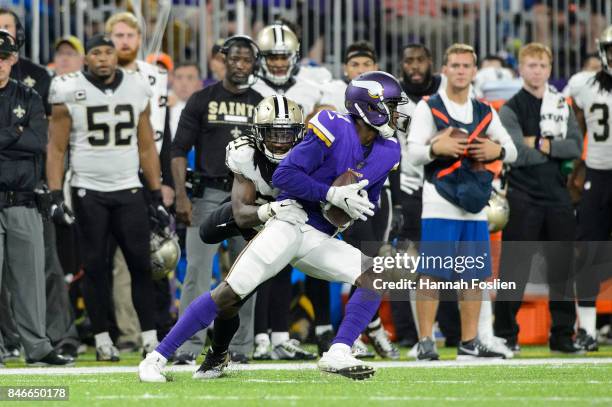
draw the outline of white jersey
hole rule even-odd
[[[343,113],[347,113],[347,110],[345,106],[345,95],[348,84],[342,80],[333,80],[325,84],[325,88],[323,92],[320,104],[334,106],[334,110]]]
[[[322,95],[322,89],[321,85],[311,81],[294,76],[295,84],[286,90],[274,88],[267,84],[263,79],[259,78],[256,83],[252,86],[252,89],[261,94],[263,98],[270,96],[280,94],[285,96],[296,103],[301,107],[304,117],[308,116],[314,109],[314,107],[320,103]]]
[[[407,194],[412,194],[423,186],[424,172],[424,165],[415,165],[410,162],[408,158],[409,151],[408,146],[408,136],[410,129],[410,124],[405,132],[398,130],[396,133],[401,146],[401,161],[400,184],[400,189]],[[408,99],[408,103],[404,104],[398,105],[398,112],[402,113],[412,118],[416,105],[412,100]]]
[[[317,83],[322,84],[329,82],[334,78],[330,71],[326,68],[322,66],[301,65],[296,76],[299,80],[306,80]]]
[[[66,104],[72,120],[70,139],[70,152],[72,176],[71,185],[75,187],[107,192],[133,188],[142,186],[138,176],[140,165],[137,137],[137,126],[140,115],[147,107],[151,93],[151,89],[136,72],[131,71],[117,70],[123,77],[115,89],[102,90],[87,79],[82,72],[73,73],[53,78],[49,99],[50,104]]]
[[[279,194],[280,190],[273,187],[270,183],[266,181],[261,173],[260,168],[256,167],[254,157],[256,150],[252,140],[246,136],[242,136],[230,142],[226,147],[226,165],[232,172],[241,175],[254,183],[257,194],[256,204],[261,205],[269,202],[273,202]]]
[[[569,91],[577,106],[583,111],[587,128],[588,140],[588,145],[586,153],[586,164],[589,168],[601,170],[612,170],[612,93],[602,90],[599,83],[595,79],[596,72],[582,72],[576,75],[571,87]]]
[[[158,153],[161,152],[165,127],[166,111],[168,95],[168,78],[167,71],[155,65],[143,61],[137,60],[136,63],[140,74],[150,85],[152,92],[150,99],[150,116],[151,122],[154,132],[154,137]]]

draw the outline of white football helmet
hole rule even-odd
[[[254,110],[253,127],[257,148],[264,153],[267,159],[274,163],[280,163],[289,153],[291,149],[296,144],[303,138],[304,122],[302,110],[296,103],[282,95],[273,95],[265,98],[258,104]]]
[[[607,48],[612,45],[612,24],[605,29],[597,40],[596,40],[598,48],[601,61],[604,69],[608,74],[612,75],[612,63],[609,61],[612,61],[612,51],[607,52]]]
[[[263,28],[257,35],[256,43],[260,51],[260,65],[263,72],[259,74],[269,81],[276,85],[284,85],[296,72],[298,68],[298,64],[300,45],[299,41],[296,35],[285,25],[277,23]],[[266,57],[272,55],[286,55],[289,60],[289,65],[286,73],[279,75],[272,72],[267,63]]]

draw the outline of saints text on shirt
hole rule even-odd
[[[252,115],[254,105],[239,102],[211,101],[208,104],[208,121],[212,123],[214,122],[219,123],[247,123]]]

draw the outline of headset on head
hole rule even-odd
[[[19,50],[16,39],[7,31],[3,30],[0,30],[0,37],[5,37],[9,39],[10,41],[10,45],[11,47],[10,52],[15,53],[15,54],[19,52]]]
[[[257,69],[259,58],[260,52],[259,48],[253,39],[248,36],[244,35],[234,35],[226,40],[221,47],[220,52],[227,56],[229,50],[236,42],[240,41],[248,43],[251,47],[254,54],[254,57],[256,61],[255,72]]]
[[[17,48],[16,52],[25,44],[26,36],[25,30],[18,16],[13,10],[9,9],[0,8],[4,14],[5,11],[8,14],[12,15],[15,21],[16,31],[16,39],[15,37],[16,44],[15,44]]]

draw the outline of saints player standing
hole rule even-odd
[[[612,24],[601,35],[597,42],[602,63],[602,69],[596,72],[583,72],[577,75],[574,84],[570,89],[570,94],[574,100],[574,108],[578,122],[588,135],[588,147],[586,153],[586,174],[582,196],[577,215],[577,237],[579,241],[590,241],[590,248],[595,241],[608,241],[612,230],[612,162],[610,158],[612,150]],[[595,298],[599,291],[599,279],[585,259],[578,262],[582,268],[577,270],[576,285],[578,300],[578,315],[580,326],[577,342],[588,351],[598,351],[596,338],[596,317]]]
[[[125,256],[131,276],[132,296],[142,329],[142,340],[145,350],[152,350],[157,344],[157,334],[155,328],[153,287],[149,248],[149,217],[138,174],[141,167],[148,184],[153,201],[151,214],[159,223],[167,225],[168,219],[161,202],[159,161],[155,147],[149,116],[150,89],[137,73],[117,69],[117,53],[111,40],[100,35],[91,38],[86,47],[86,70],[54,78],[51,90],[52,115],[50,123],[50,139],[48,149],[47,170],[48,184],[57,210],[67,210],[61,190],[66,149],[70,145],[72,200],[81,237],[86,286],[84,292],[87,310],[91,319],[95,336],[97,360],[118,361],[119,355],[109,335],[108,315],[111,308],[110,265],[108,261],[108,246],[110,234],[114,237]]]

